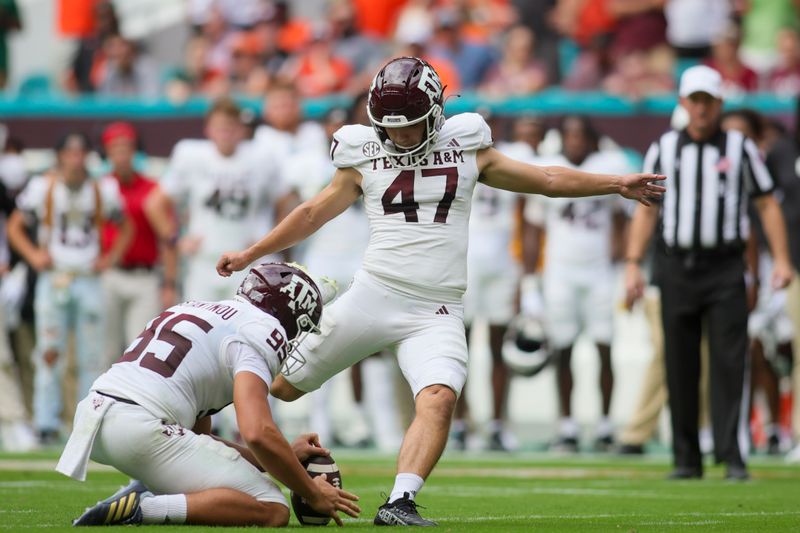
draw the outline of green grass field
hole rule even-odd
[[[445,456],[418,498],[424,516],[437,520],[445,531],[529,531],[552,532],[573,531],[626,532],[708,531],[731,532],[800,532],[800,467],[758,456],[751,464],[752,480],[745,483],[724,481],[722,467],[709,467],[703,481],[665,481],[670,459],[665,454],[635,460],[593,455],[566,459],[541,454],[497,455],[488,454],[466,455],[453,453]],[[128,478],[105,467],[91,469],[87,483],[78,483],[53,472],[55,454],[40,454],[22,456],[0,455],[0,530],[15,531],[45,530],[51,532],[71,530],[69,523],[86,507],[114,492]],[[333,453],[342,470],[345,487],[361,495],[362,518],[345,522],[348,528],[369,529],[377,506],[382,502],[381,493],[390,490],[394,472],[394,458],[362,452],[339,450]],[[156,531],[187,531],[186,527],[163,526],[139,528]],[[301,527],[293,517],[290,528]]]

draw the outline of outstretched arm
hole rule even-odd
[[[537,193],[552,197],[578,197],[611,194],[619,194],[626,198],[636,200],[648,207],[652,200],[660,198],[666,188],[652,182],[666,179],[663,175],[644,173],[638,173],[623,175],[599,174],[589,173],[570,168],[553,166],[543,167],[529,164],[509,158],[492,147],[478,151],[478,166],[482,182],[490,186],[521,193]]]
[[[344,211],[357,200],[361,193],[360,183],[361,175],[351,167],[337,170],[330,184],[317,195],[296,208],[262,239],[243,251],[224,253],[217,263],[217,271],[221,276],[228,277],[235,271],[241,270],[260,257],[284,250],[308,237],[315,232],[323,225]]]

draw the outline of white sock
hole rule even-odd
[[[187,502],[186,495],[182,494],[174,495],[161,495],[157,496],[143,497],[140,504],[143,516],[142,524],[181,524],[185,523],[187,515]]]
[[[494,419],[490,421],[488,426],[489,432],[493,434],[502,432],[504,427],[503,425],[503,421],[499,419]]]
[[[602,416],[598,422],[596,429],[596,437],[604,437],[612,435],[613,431],[613,426],[611,420],[608,418],[610,417]]]
[[[468,428],[464,419],[453,419],[451,426],[451,431],[455,433],[465,432]]]
[[[399,473],[396,477],[394,486],[389,498],[389,504],[403,497],[405,493],[408,493],[411,500],[414,500],[416,495],[421,489],[425,481],[418,475],[411,473]]]
[[[577,438],[579,431],[579,427],[577,423],[573,418],[569,417],[565,417],[560,419],[559,424],[559,435],[562,437],[573,438]]]

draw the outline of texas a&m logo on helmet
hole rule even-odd
[[[323,300],[319,288],[309,275],[296,265],[283,263],[264,263],[252,268],[237,290],[237,297],[242,298],[277,319],[283,327],[289,340],[294,339],[299,333],[318,331],[323,305]]]

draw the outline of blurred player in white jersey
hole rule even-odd
[[[579,334],[585,332],[596,345],[600,360],[601,417],[595,429],[595,449],[606,452],[613,445],[613,429],[609,416],[613,385],[613,373],[611,361],[611,346],[613,327],[614,271],[612,265],[612,246],[614,239],[621,239],[621,232],[624,228],[624,205],[619,197],[605,196],[595,198],[573,199],[540,198],[538,207],[534,202],[526,213],[530,222],[544,227],[547,235],[544,253],[543,289],[546,333],[550,349],[555,350],[560,417],[557,439],[553,446],[560,451],[578,452],[579,426],[572,416],[572,401],[573,377],[571,367],[571,353]],[[631,166],[622,152],[598,152],[598,134],[586,116],[571,115],[564,118],[560,126],[562,155],[546,159],[548,163],[568,166],[589,172],[608,171],[624,174],[631,171]]]
[[[334,436],[345,445],[366,446],[371,438],[378,448],[385,451],[397,451],[402,439],[402,431],[395,404],[395,364],[386,357],[379,354],[354,365],[346,376],[352,387],[356,419],[347,421],[346,433],[333,431],[333,406],[331,396],[334,380],[329,381],[313,394],[310,424],[325,442]],[[369,226],[363,203],[358,201],[308,239],[301,251],[302,262],[311,271],[334,280],[342,290],[348,288],[360,266],[369,237]],[[311,199],[328,185],[336,170],[327,149],[307,149],[287,157],[281,168],[281,173],[291,188],[297,191],[303,201]],[[346,109],[335,108],[327,115],[324,125],[330,144],[336,131],[348,122],[369,124],[366,114],[367,93],[356,99],[350,113]],[[365,431],[368,424],[371,429],[371,435]]]
[[[161,183],[163,189],[176,205],[186,226],[178,246],[180,252],[186,256],[186,274],[184,282],[184,296],[189,299],[206,300],[218,300],[231,293],[236,285],[235,281],[219,279],[209,275],[220,253],[235,243],[245,247],[253,242],[264,229],[269,230],[280,213],[288,191],[276,169],[275,162],[260,152],[252,142],[244,140],[245,130],[240,117],[241,111],[236,103],[228,99],[221,99],[214,103],[207,115],[204,140],[195,139],[183,140],[175,145],[166,174]]]
[[[190,301],[171,307],[152,320],[116,363],[93,383],[91,392],[78,404],[73,431],[55,470],[83,482],[90,459],[114,467],[137,480],[88,510],[72,523],[77,526],[128,524],[183,524],[241,526],[285,526],[289,520],[288,504],[279,487],[262,472],[267,472],[306,499],[315,510],[330,515],[341,525],[337,510],[357,517],[356,497],[326,483],[324,475],[312,480],[300,463],[312,455],[328,455],[315,434],[302,435],[290,446],[273,420],[267,399],[272,382],[298,338],[317,330],[323,307],[323,294],[309,275],[292,264],[265,263],[251,269],[233,298],[217,302]],[[210,436],[210,415],[233,402],[246,447]]]
[[[759,389],[763,391],[767,406],[769,418],[766,422],[765,429],[767,440],[767,454],[774,455],[781,453],[780,414],[780,378],[776,369],[783,370],[783,374],[791,376],[793,348],[794,326],[786,310],[787,291],[783,289],[777,290],[773,288],[770,281],[773,269],[773,261],[767,249],[760,249],[758,260],[758,281],[752,280],[758,293],[755,307],[748,316],[748,334],[751,340],[751,346],[753,370],[752,375],[752,388],[754,392]]]
[[[34,425],[46,443],[56,437],[61,428],[62,386],[67,366],[67,350],[69,333],[75,333],[75,349],[78,372],[78,395],[86,395],[93,380],[105,370],[103,296],[100,274],[119,262],[131,239],[133,228],[125,216],[118,184],[113,178],[91,179],[86,168],[86,160],[91,144],[83,133],[66,134],[56,146],[57,164],[53,170],[43,175],[33,177],[17,198],[17,210],[13,212],[8,222],[9,242],[39,274],[35,291],[36,333],[34,392]],[[100,232],[106,221],[113,221],[120,229],[119,238],[105,254],[101,253]],[[28,228],[36,227],[37,237],[35,241],[30,238]]]
[[[384,348],[396,346],[398,362],[415,398],[415,418],[407,430],[400,452],[394,488],[374,519],[375,525],[435,525],[418,514],[415,497],[444,449],[456,400],[466,379],[467,357],[462,300],[467,281],[466,262],[469,216],[474,187],[479,179],[490,186],[521,192],[574,196],[617,192],[649,204],[649,198],[659,196],[664,188],[652,182],[663,178],[649,173],[620,176],[590,174],[560,167],[538,167],[515,161],[492,148],[491,130],[479,114],[465,113],[444,120],[443,89],[439,76],[429,64],[417,58],[405,57],[392,60],[372,80],[368,108],[373,128],[359,125],[345,126],[335,134],[330,153],[337,170],[330,185],[312,199],[299,206],[270,233],[248,249],[223,254],[216,268],[223,277],[243,268],[256,257],[282,250],[304,239],[353,204],[362,194],[370,225],[370,239],[362,266],[349,290],[330,306],[321,325],[321,333],[303,341],[273,386],[273,395],[291,401],[313,390],[340,371]]]
[[[289,83],[276,83],[267,92],[263,107],[263,117],[265,124],[258,126],[255,131],[254,140],[261,151],[269,152],[279,159],[305,150],[327,149],[328,143],[324,128],[315,121],[303,121],[300,95],[296,87]]]
[[[469,248],[467,256],[468,274],[467,290],[464,296],[465,323],[468,343],[471,327],[477,317],[488,321],[489,348],[491,357],[492,419],[490,423],[488,446],[491,450],[506,451],[514,447],[514,442],[505,431],[504,423],[509,377],[508,370],[502,359],[502,344],[509,324],[517,311],[517,299],[521,270],[521,266],[512,255],[512,240],[526,200],[522,195],[478,183],[474,191],[472,211],[469,224]],[[513,159],[530,163],[534,161],[536,154],[529,142],[519,141],[498,143],[497,150]],[[466,449],[466,401],[463,391],[458,403],[451,433],[455,447]],[[527,122],[515,122],[515,136],[530,129]]]
[[[304,121],[300,95],[295,85],[289,82],[276,82],[267,91],[262,108],[262,118],[265,122],[256,128],[253,137],[253,142],[261,158],[277,169],[281,168],[285,159],[304,152],[321,150],[328,151],[329,142],[322,126],[314,121]],[[298,197],[293,195],[285,199],[278,215],[278,220],[299,203]],[[272,213],[263,209],[258,215],[272,227]],[[292,255],[297,250],[291,250]]]

